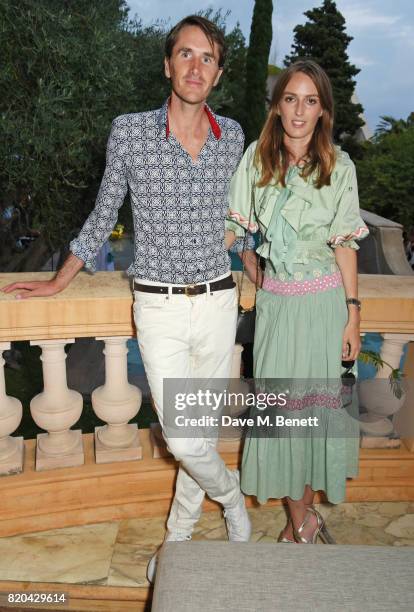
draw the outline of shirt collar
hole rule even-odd
[[[158,123],[160,132],[164,131],[165,136],[168,140],[170,133],[168,117],[168,108],[170,99],[169,97],[161,108],[159,112],[159,119]],[[221,129],[217,121],[215,114],[207,104],[205,104],[204,109],[207,115],[210,124],[211,130],[216,140],[220,139],[222,134]]]

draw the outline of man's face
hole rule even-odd
[[[172,88],[176,95],[184,101],[190,104],[197,104],[206,100],[211,90],[218,82],[222,72],[218,65],[219,51],[215,42],[213,48],[202,30],[196,26],[185,26],[179,33],[177,40],[173,48],[171,58],[165,58],[165,75],[171,79]]]

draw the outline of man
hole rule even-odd
[[[166,39],[165,73],[172,86],[171,96],[161,109],[144,113],[124,115],[114,120],[107,150],[107,164],[95,207],[78,236],[70,245],[71,254],[52,281],[13,284],[3,290],[22,289],[16,298],[51,295],[63,290],[84,264],[93,269],[95,255],[116,224],[117,214],[129,187],[134,219],[135,237],[135,260],[127,272],[134,277],[134,315],[138,332],[138,341],[151,391],[169,449],[180,463],[175,494],[167,524],[166,541],[190,540],[193,528],[200,515],[204,494],[223,505],[229,539],[233,541],[248,541],[251,530],[237,471],[230,472],[217,452],[213,441],[201,436],[193,438],[168,437],[165,433],[164,420],[166,408],[163,401],[163,380],[171,378],[190,379],[225,379],[229,376],[234,345],[237,310],[237,299],[225,244],[224,227],[229,182],[243,152],[243,132],[235,121],[215,115],[205,103],[209,93],[218,82],[223,70],[225,48],[223,34],[213,23],[199,16],[190,16],[177,23]],[[153,580],[156,562],[155,555],[148,566],[148,579]]]

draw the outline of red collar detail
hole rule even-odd
[[[213,114],[210,110],[206,104],[204,107],[205,111],[209,120],[210,126],[214,136],[217,140],[221,138],[221,129],[215,118]],[[166,125],[166,138],[169,138],[170,131],[169,124],[168,112],[167,110]]]
[[[206,104],[204,108],[204,109],[208,117],[213,134],[217,140],[221,138],[221,129],[216,120],[214,116]]]

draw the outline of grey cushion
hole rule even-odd
[[[152,608],[153,612],[232,612],[321,611],[389,612],[399,611],[414,612],[414,547],[401,548],[381,546],[321,545],[303,545],[262,543],[198,542],[170,542],[165,544],[160,552]]]

